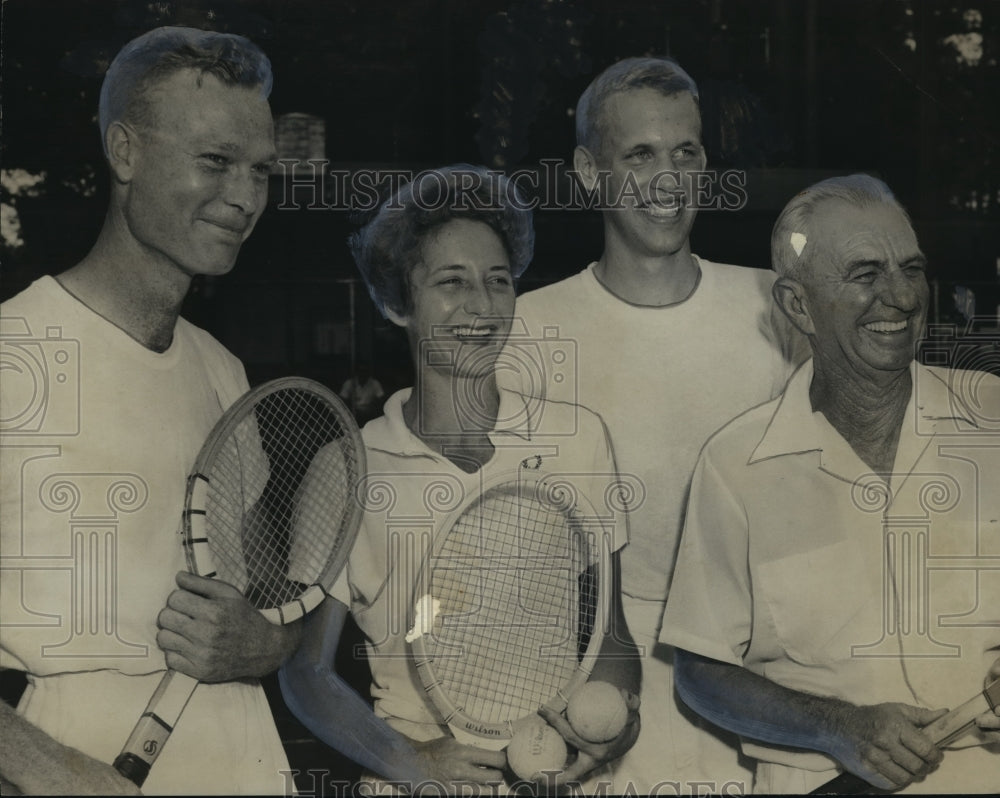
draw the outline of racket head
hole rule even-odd
[[[233,584],[270,622],[289,623],[318,606],[346,563],[359,529],[363,510],[357,491],[366,469],[365,448],[352,413],[333,391],[316,381],[298,377],[276,379],[251,390],[229,408],[206,439],[188,479],[182,530],[189,571]]]
[[[504,747],[524,719],[534,717],[543,704],[561,712],[574,689],[588,679],[602,644],[611,604],[610,537],[606,533],[607,519],[599,517],[582,494],[568,482],[518,473],[490,481],[448,516],[416,578],[406,634],[418,674],[431,701],[457,738],[483,746]]]

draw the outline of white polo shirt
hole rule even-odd
[[[596,414],[575,405],[531,399],[502,389],[496,428],[488,435],[495,451],[491,461],[471,475],[426,445],[407,428],[401,409],[413,390],[405,389],[388,398],[383,416],[367,424],[362,431],[368,458],[368,471],[363,492],[365,512],[361,530],[346,567],[330,594],[348,606],[364,635],[373,681],[371,690],[376,714],[413,739],[428,740],[447,734],[412,665],[405,639],[408,610],[418,569],[444,520],[484,484],[509,473],[564,480],[577,487],[603,519],[602,526],[612,534],[612,552],[628,542],[624,506],[634,485],[619,484],[612,449],[604,424]],[[576,424],[577,434],[566,436],[565,428]],[[549,428],[559,429],[560,434],[547,434]]]

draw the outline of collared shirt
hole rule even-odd
[[[898,701],[932,708],[957,706],[981,688],[988,668],[1000,653],[1000,493],[996,490],[1000,458],[1000,380],[988,374],[912,366],[913,394],[905,412],[893,471],[888,481],[873,473],[820,412],[813,412],[809,398],[812,362],[797,371],[782,397],[741,415],[708,442],[698,463],[661,639],[680,648],[746,668],[793,689],[846,700],[859,705]],[[761,746],[744,744],[751,756],[818,770],[833,764],[819,754],[778,754]],[[962,744],[979,742],[973,733]]]
[[[330,594],[349,606],[366,639],[376,713],[413,738],[427,740],[446,733],[412,666],[405,637],[415,579],[422,561],[445,521],[470,497],[495,480],[526,474],[571,484],[587,498],[612,536],[611,550],[618,550],[627,540],[624,505],[630,485],[619,485],[611,445],[602,421],[595,414],[574,405],[539,401],[502,389],[497,424],[488,437],[495,448],[493,458],[475,473],[467,473],[419,439],[406,425],[402,409],[412,390],[406,389],[391,396],[385,406],[385,415],[367,424],[362,431],[368,458],[368,472],[364,487],[365,515],[360,533],[346,567]],[[578,435],[551,435],[548,429],[562,429],[575,424]]]

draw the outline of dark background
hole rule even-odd
[[[275,72],[274,114],[305,113],[325,120],[325,153],[330,168],[411,170],[464,161],[506,170],[538,168],[542,159],[571,159],[575,100],[597,72],[622,56],[673,54],[699,83],[709,166],[747,172],[748,204],[738,212],[701,212],[693,232],[693,250],[711,260],[767,268],[770,229],[779,210],[795,191],[826,175],[867,170],[885,179],[909,209],[931,266],[936,361],[1000,369],[997,316],[1000,294],[1000,1],[991,0],[630,0],[619,2],[418,0],[414,2],[307,0],[139,2],[135,0],[9,0],[3,3],[3,202],[18,213],[19,232],[8,227],[0,246],[3,263],[0,299],[8,298],[42,274],[60,272],[81,258],[96,237],[106,205],[107,181],[96,123],[97,95],[106,65],[124,42],[159,24],[182,24],[246,34],[269,53]],[[340,387],[355,362],[368,359],[388,392],[410,383],[411,372],[404,338],[374,312],[345,247],[353,216],[329,195],[308,208],[309,185],[292,192],[289,177],[273,176],[270,205],[230,276],[195,283],[185,313],[244,360],[251,383],[294,372]],[[536,211],[537,254],[520,287],[534,288],[578,271],[601,253],[601,222],[594,212],[569,209]],[[327,768],[351,778],[357,770],[316,743],[282,708],[279,697],[273,703],[295,767]],[[958,285],[976,293],[976,325],[969,330],[952,297]],[[345,644],[343,669],[354,672],[363,693],[366,678]],[[27,189],[24,174],[45,177]],[[314,790],[308,776],[299,789]]]

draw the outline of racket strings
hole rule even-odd
[[[353,486],[358,482],[356,440],[336,410],[308,391],[287,389],[266,395],[238,425],[218,453],[207,476],[209,484],[206,512],[208,538],[218,577],[240,589],[258,609],[279,607],[295,599],[306,586],[321,582],[340,541],[351,529]]]
[[[593,562],[591,539],[560,511],[515,490],[492,492],[448,530],[432,570],[430,593],[442,603],[430,643],[434,673],[456,705],[470,717],[493,723],[513,720],[534,712],[570,681],[577,669],[581,652],[581,633],[592,626],[597,586],[596,579],[580,580]]]

